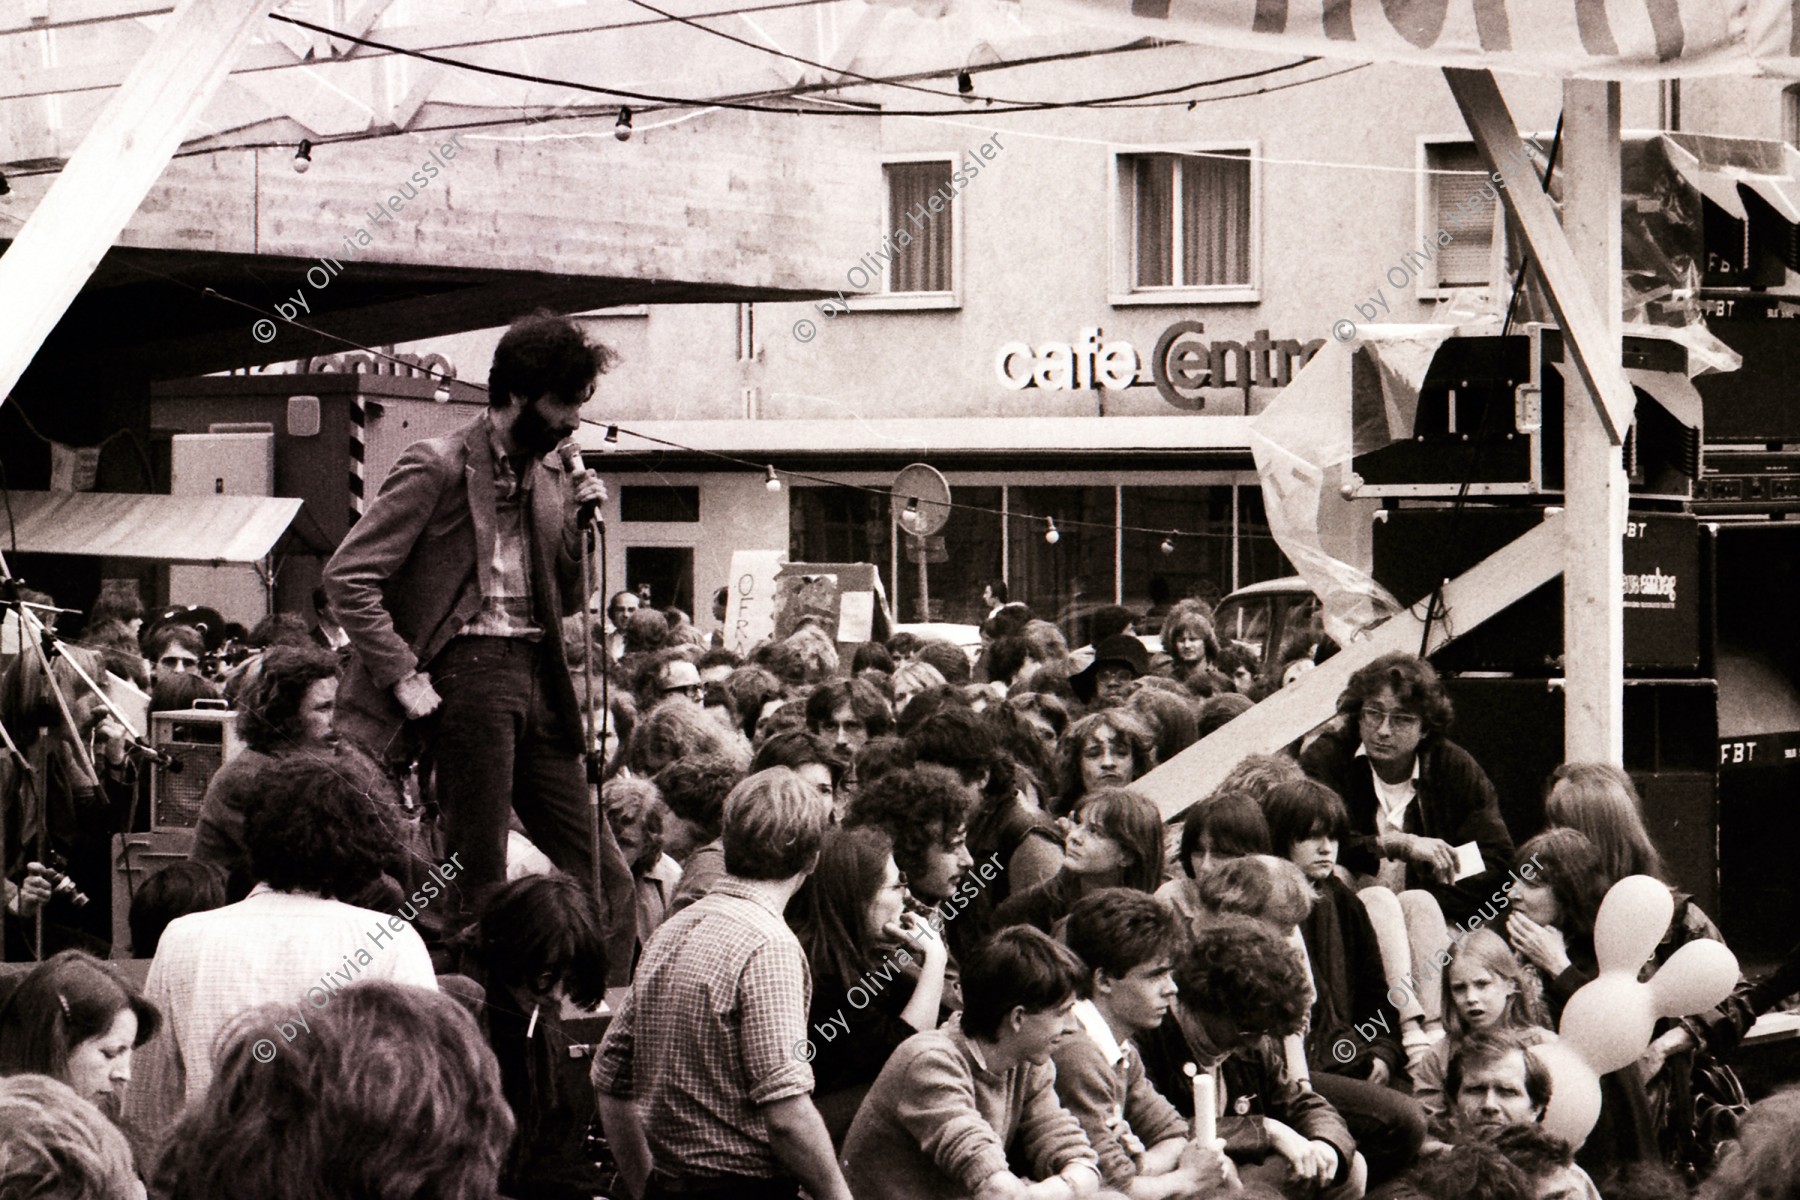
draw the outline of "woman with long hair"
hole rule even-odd
[[[1196,694],[1209,694],[1230,689],[1232,683],[1217,672],[1214,663],[1221,651],[1212,620],[1198,604],[1184,602],[1173,608],[1163,622],[1161,637],[1162,650],[1169,658],[1168,675],[1177,681],[1202,685],[1207,690]]]
[[[1073,825],[1065,839],[1063,867],[1049,880],[1023,891],[1017,890],[995,911],[995,925],[1030,924],[1052,935],[1080,897],[1108,887],[1126,887],[1154,894],[1162,882],[1165,850],[1164,824],[1157,806],[1139,794],[1121,787],[1097,790],[1085,796],[1073,815]]]
[[[1521,845],[1516,862],[1535,865],[1534,880],[1519,879],[1506,915],[1506,936],[1513,950],[1539,972],[1549,1017],[1558,1022],[1570,997],[1599,974],[1593,938],[1598,909],[1614,880],[1607,877],[1597,848],[1582,832],[1553,826]],[[1657,1156],[1658,1150],[1651,1111],[1639,1067],[1633,1065],[1601,1077],[1601,1117],[1580,1152],[1581,1165],[1596,1176],[1613,1165]]]
[[[1557,766],[1551,777],[1545,812],[1549,825],[1579,831],[1595,846],[1604,876],[1613,882],[1631,875],[1646,875],[1670,886],[1660,855],[1652,842],[1642,816],[1642,803],[1628,774],[1608,763],[1576,762]],[[1739,1001],[1730,998],[1716,1007],[1680,1020],[1659,1020],[1655,1036],[1638,1063],[1669,1153],[1693,1160],[1697,1151],[1709,1158],[1710,1150],[1692,1146],[1692,1076],[1696,1057],[1702,1050],[1719,1056],[1731,1051],[1753,1020]],[[1674,914],[1667,931],[1654,950],[1648,970],[1652,974],[1682,946],[1697,939],[1725,941],[1716,925],[1688,893],[1672,888]]]
[[[892,838],[877,827],[832,828],[822,845],[817,866],[788,904],[787,919],[807,956],[812,974],[811,1028],[817,1035],[813,1095],[835,1143],[840,1145],[862,1099],[895,1049],[911,1035],[938,1027],[949,953],[940,931],[906,907],[906,880],[894,860]],[[828,1041],[820,1031],[838,1029]]]
[[[1112,709],[1091,714],[1071,723],[1060,744],[1062,792],[1054,812],[1059,816],[1071,814],[1085,795],[1101,788],[1125,788],[1156,765],[1156,736],[1140,716],[1128,710]]]
[[[1447,1109],[1443,1088],[1449,1059],[1464,1038],[1473,1033],[1505,1032],[1527,1046],[1553,1040],[1537,974],[1518,958],[1499,934],[1490,928],[1479,928],[1464,935],[1451,948],[1437,985],[1441,993],[1445,1035],[1413,1066],[1413,1094],[1431,1117],[1441,1116]]]
[[[99,960],[78,950],[67,950],[46,960],[23,976],[14,977],[9,991],[0,991],[0,1075],[42,1074],[63,1082],[118,1123],[131,1073],[133,1052],[155,1036],[163,1021],[159,1010]]]

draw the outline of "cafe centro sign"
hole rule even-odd
[[[1241,389],[1247,401],[1253,387],[1283,388],[1325,343],[1323,338],[1303,343],[1295,339],[1271,339],[1268,329],[1257,330],[1248,341],[1202,339],[1203,322],[1182,319],[1162,330],[1146,363],[1130,341],[1106,339],[1098,326],[1079,330],[1075,342],[1044,342],[1035,347],[1019,340],[999,347],[994,367],[1001,385],[1013,391],[1034,388],[1069,391],[1103,388],[1116,391],[1152,383],[1166,402],[1179,409],[1199,411],[1205,407],[1205,391],[1216,389]],[[1150,378],[1142,378],[1147,365]]]

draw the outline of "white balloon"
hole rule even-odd
[[[1681,947],[1665,962],[1648,983],[1655,1009],[1660,1016],[1678,1017],[1706,1011],[1721,1003],[1736,987],[1740,977],[1738,959],[1724,943],[1708,939],[1697,939]]]
[[[1602,1105],[1599,1077],[1572,1047],[1562,1042],[1545,1042],[1526,1051],[1540,1060],[1549,1071],[1552,1082],[1552,1094],[1541,1123],[1547,1131],[1579,1148],[1595,1125]]]
[[[1620,971],[1605,973],[1576,992],[1565,1006],[1558,1032],[1563,1043],[1580,1055],[1597,1074],[1604,1075],[1636,1062],[1649,1044],[1657,1014],[1649,986]]]
[[[1620,880],[1609,890],[1601,905],[1595,922],[1594,941],[1597,960],[1601,975],[1611,971],[1625,971],[1635,977],[1652,955],[1669,927],[1674,911],[1673,897],[1665,884],[1649,876],[1635,875]]]

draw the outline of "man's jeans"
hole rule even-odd
[[[452,639],[428,667],[433,684],[442,699],[435,734],[435,773],[450,853],[460,854],[460,907],[473,912],[480,903],[483,889],[505,881],[509,809],[516,810],[529,838],[563,871],[591,890],[595,865],[588,792],[579,757],[558,734],[545,685],[548,671],[565,669],[542,644],[511,638],[461,637]]]

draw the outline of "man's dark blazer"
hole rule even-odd
[[[334,614],[350,637],[352,656],[338,695],[335,722],[338,732],[384,760],[395,763],[409,756],[410,747],[400,738],[406,718],[391,688],[413,671],[423,669],[482,608],[480,564],[492,562],[497,517],[493,451],[488,421],[481,418],[455,434],[416,442],[402,453],[367,512],[357,521],[324,570],[324,586]],[[534,616],[557,663],[562,660],[561,619],[580,606],[580,543],[569,478],[557,457],[544,458],[531,491],[528,527]],[[551,671],[550,695],[571,754],[580,753],[582,740],[578,702],[567,670]]]
[[[1453,846],[1472,841],[1478,844],[1485,868],[1482,873],[1451,885],[1439,884],[1420,863],[1407,863],[1407,888],[1424,888],[1437,898],[1448,921],[1464,920],[1504,881],[1514,856],[1514,843],[1500,813],[1496,791],[1483,770],[1465,750],[1440,736],[1426,738],[1418,748],[1419,771],[1415,800],[1406,810],[1404,831],[1445,841]],[[1351,831],[1340,847],[1339,862],[1353,873],[1375,875],[1382,858],[1376,834],[1376,815],[1379,809],[1370,767],[1354,753],[1361,743],[1357,730],[1348,726],[1329,729],[1302,752],[1299,763],[1308,775],[1337,791],[1348,809]]]

